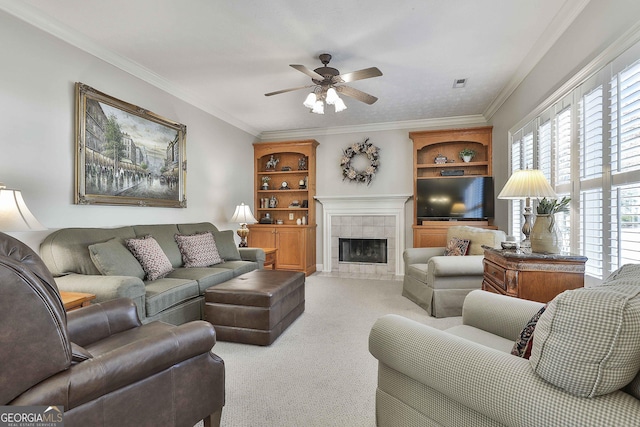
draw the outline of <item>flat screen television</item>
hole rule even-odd
[[[417,214],[418,224],[423,220],[486,220],[494,217],[494,185],[492,177],[444,177],[440,178],[425,178],[417,180]]]

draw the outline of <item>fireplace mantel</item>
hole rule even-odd
[[[388,195],[362,196],[358,195],[340,196],[318,196],[314,197],[322,204],[323,248],[323,271],[331,273],[332,247],[331,240],[332,216],[393,216],[395,220],[395,258],[395,275],[404,275],[404,266],[402,262],[402,252],[405,246],[405,204],[412,195],[408,194],[393,194]]]

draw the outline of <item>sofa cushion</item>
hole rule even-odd
[[[566,291],[554,298],[540,318],[536,327],[530,363],[535,372],[549,382],[574,395],[586,397],[593,397],[609,393],[619,389],[631,382],[640,369],[640,286],[636,279],[626,278],[602,286]]]
[[[484,255],[484,250],[481,245],[484,245],[496,248],[501,248],[501,242],[506,240],[506,236],[504,232],[500,230],[485,229],[481,228],[466,226],[451,226],[447,232],[447,241],[449,241],[453,238],[465,239],[471,241],[467,255]]]
[[[448,242],[443,255],[448,256],[463,256],[467,254],[469,247],[470,241],[466,239],[462,239],[455,237]]]
[[[511,350],[511,354],[520,357],[527,359],[531,358],[530,357],[532,347],[535,328],[540,317],[546,308],[546,304],[530,319],[521,332],[518,339]]]
[[[230,230],[225,230],[223,231],[218,231],[212,232],[215,240],[218,251],[223,260],[227,261],[236,260],[242,260],[237,246],[234,239],[234,232]]]
[[[217,264],[222,263],[213,235],[209,232],[190,235],[175,234],[175,238],[182,256],[184,267],[188,268],[197,267],[206,267]]]
[[[88,247],[91,259],[96,267],[102,275],[113,276],[133,276],[144,280],[145,272],[140,264],[131,252],[125,246],[119,238],[115,238],[105,242],[93,244]]]
[[[252,261],[233,260],[231,261],[226,261],[220,264],[216,265],[216,267],[228,269],[232,271],[234,276],[238,276],[249,272],[257,269],[257,263]]]
[[[146,274],[146,279],[151,281],[156,280],[165,276],[173,270],[171,263],[156,240],[152,236],[148,235],[142,238],[126,239],[126,245],[139,262]]]
[[[173,268],[182,267],[182,257],[174,237],[175,235],[180,233],[176,224],[155,224],[153,225],[137,225],[133,227],[135,231],[136,237],[142,237],[148,235],[153,236],[160,246],[172,264]]]
[[[168,278],[185,279],[197,281],[199,289],[199,293],[203,294],[206,289],[210,287],[224,282],[234,277],[233,270],[222,268],[220,268],[220,264],[214,267],[194,268],[178,268],[166,276]]]
[[[146,291],[145,308],[147,317],[151,317],[169,308],[180,304],[188,300],[198,297],[200,294],[198,283],[193,280],[173,278],[166,277],[146,283]]]

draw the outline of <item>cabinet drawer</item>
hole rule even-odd
[[[506,291],[506,273],[505,269],[485,259],[484,262],[484,279],[490,282],[496,286]]]

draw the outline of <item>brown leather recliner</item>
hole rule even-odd
[[[0,233],[0,405],[63,405],[65,426],[192,426],[204,418],[204,426],[219,425],[225,397],[223,360],[211,352],[216,340],[214,328],[206,322],[196,321],[177,326],[155,321],[142,326],[133,301],[126,299],[117,299],[66,313],[54,280],[46,267],[35,252],[18,240]]]

